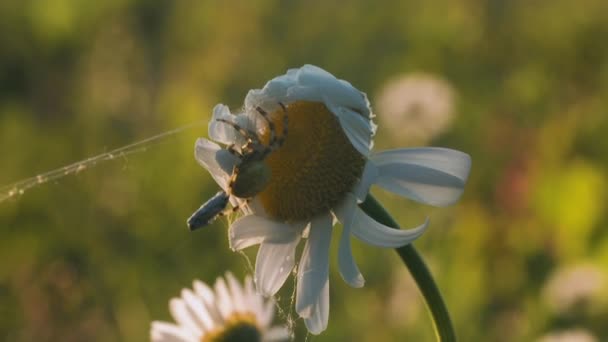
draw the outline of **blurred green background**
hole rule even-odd
[[[445,146],[470,153],[474,164],[463,199],[453,207],[438,210],[378,191],[374,191],[405,228],[417,225],[428,215],[432,220],[428,232],[415,243],[428,262],[443,293],[462,341],[535,341],[566,330],[600,341],[608,340],[608,220],[606,194],[608,159],[608,2],[603,0],[483,1],[276,1],[236,2],[115,0],[88,2],[77,0],[0,1],[0,186],[193,122],[209,119],[212,107],[220,101],[238,109],[249,89],[262,87],[267,80],[306,63],[318,65],[367,92],[377,115],[376,150],[417,145]],[[207,136],[205,123],[130,156],[105,163],[33,189],[0,204],[0,339],[8,341],[146,341],[151,319],[169,320],[167,301],[195,278],[211,283],[228,269],[241,276],[251,271],[246,257],[228,250],[226,219],[193,234],[186,229],[185,219],[218,188],[193,158],[193,144],[197,136]],[[355,255],[367,282],[363,289],[350,289],[338,276],[334,242],[331,264],[331,311],[328,331],[310,341],[433,341],[432,325],[415,285],[393,251],[375,248],[353,240]],[[297,341],[307,338],[303,324],[290,308],[293,282],[289,281],[278,298],[285,311],[278,320],[295,324]],[[255,247],[245,253],[254,263]]]

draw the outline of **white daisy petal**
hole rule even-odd
[[[444,148],[413,148],[392,150],[373,154],[369,157],[378,169],[377,185],[389,191],[412,199],[419,202],[436,206],[447,206],[458,200],[462,193],[467,180],[471,164],[470,156],[462,152]]]
[[[276,303],[275,303],[273,298],[269,298],[260,314],[260,319],[261,323],[266,325],[270,325],[274,316],[275,312],[275,307]]]
[[[296,310],[301,317],[310,317],[313,304],[318,302],[320,296],[324,286],[328,280],[329,258],[329,248],[331,241],[332,226],[331,217],[328,215],[323,215],[313,219],[311,223],[309,236],[304,249],[298,269],[297,281]]]
[[[239,308],[245,307],[245,301],[243,289],[239,283],[231,272],[227,272],[225,276],[228,283],[228,287],[231,295],[234,306],[234,310],[239,310]]]
[[[318,295],[317,300],[311,307],[310,314],[308,317],[304,317],[305,324],[308,330],[313,334],[317,335],[324,331],[327,328],[329,315],[329,282],[327,277],[319,296]]]
[[[392,248],[397,248],[410,243],[416,239],[424,233],[428,225],[428,219],[421,225],[415,228],[406,230],[400,229],[395,229],[384,225],[374,220],[358,207],[356,207],[351,231],[354,236],[363,241],[374,246]]]
[[[224,320],[222,316],[221,312],[218,311],[216,304],[216,297],[211,288],[206,284],[198,280],[195,280],[193,286],[195,292],[201,299],[204,304],[206,308],[210,318],[213,320],[213,324],[222,324]]]
[[[227,181],[234,165],[238,164],[238,159],[226,150],[221,148],[220,146],[204,138],[198,138],[195,144],[195,157],[199,164],[209,171],[210,174],[222,189],[226,190],[227,186]]]
[[[222,104],[219,104],[214,107],[213,111],[213,115],[209,125],[208,131],[209,137],[213,140],[226,145],[229,145],[237,141],[238,134],[235,129],[231,126],[225,123],[217,120],[219,119],[226,120],[230,122],[235,122],[235,116],[231,114],[230,110],[227,106]]]
[[[229,233],[229,239],[230,247],[234,250],[241,250],[250,246],[261,243],[264,241],[272,243],[287,243],[292,241],[299,233],[298,226],[275,221],[256,215],[248,215],[240,218],[231,225]]]
[[[257,255],[255,269],[255,281],[258,291],[265,296],[273,296],[281,287],[291,272],[295,264],[295,250],[300,239],[299,235],[295,235],[292,241],[287,243],[281,243],[263,242],[260,247]]]
[[[191,312],[202,331],[210,330],[213,326],[213,321],[210,316],[204,304],[201,299],[197,297],[191,290],[187,289],[182,289],[182,298],[186,303],[188,308]]]
[[[169,323],[157,321],[153,321],[151,327],[150,337],[153,342],[194,342],[198,340],[189,332],[177,325]]]
[[[234,306],[229,292],[224,279],[220,277],[215,282],[214,288],[216,295],[216,305],[222,316],[225,319],[231,315],[234,310]]]
[[[196,336],[201,336],[202,332],[199,325],[197,323],[194,318],[188,310],[185,303],[182,299],[174,298],[170,301],[170,311],[173,317],[176,321],[178,323]]]
[[[365,282],[364,278],[360,272],[352,255],[350,236],[351,229],[357,204],[356,200],[352,195],[348,195],[347,199],[344,202],[335,212],[338,218],[343,224],[343,230],[341,235],[338,256],[339,270],[342,277],[346,283],[353,287],[358,288],[363,287]]]
[[[289,330],[285,327],[281,327],[277,326],[272,328],[267,331],[264,337],[264,342],[269,342],[286,341],[290,340],[291,336],[291,334]]]

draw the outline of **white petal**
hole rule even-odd
[[[247,307],[251,309],[255,313],[259,314],[259,313],[264,311],[263,299],[257,292],[254,287],[253,282],[251,276],[247,276],[245,280],[245,286],[244,290],[246,303],[247,303]]]
[[[204,138],[198,138],[195,144],[195,157],[199,164],[209,171],[209,172],[216,182],[225,190],[227,186],[227,179],[228,179],[233,167],[239,162],[239,159],[228,152],[227,150],[223,149],[218,145]]]
[[[273,243],[284,243],[291,242],[299,232],[297,226],[272,220],[256,215],[248,215],[240,218],[231,225],[229,233],[229,239],[230,247],[234,250],[240,250],[253,245],[261,243],[265,241]]]
[[[196,337],[191,335],[191,333],[179,326],[169,323],[157,321],[153,321],[151,326],[150,337],[153,342],[191,342],[197,341]]]
[[[291,334],[287,327],[281,326],[277,326],[271,328],[264,334],[263,339],[264,342],[272,342],[287,341],[291,340]]]
[[[278,76],[267,83],[263,89],[250,91],[245,100],[245,108],[250,111],[257,106],[266,107],[274,105],[279,102],[286,104],[296,101],[307,101],[324,103],[328,109],[338,117],[343,128],[351,142],[360,153],[367,156],[372,147],[373,142],[371,138],[375,131],[375,126],[371,120],[371,110],[366,95],[355,88],[348,82],[339,79],[321,68],[311,65],[305,65],[298,69],[291,69],[284,75]]]
[[[299,235],[295,235],[293,241],[286,243],[279,243],[263,242],[260,247],[257,256],[255,268],[255,281],[258,291],[265,296],[273,296],[281,287],[291,272],[295,264],[295,250],[300,239]]]
[[[370,158],[378,168],[378,175],[377,184],[384,189],[419,202],[436,206],[444,206],[452,204],[458,200],[462,193],[469,174],[471,163],[470,156],[460,151],[442,148],[414,148],[410,149],[401,149],[386,151],[371,155]]]
[[[216,300],[216,296],[208,285],[199,280],[195,280],[193,285],[196,295],[200,297],[206,308],[210,318],[212,319],[214,324],[221,324],[225,321],[222,316],[217,307],[218,302]]]
[[[334,107],[329,108],[338,118],[343,129],[353,146],[364,156],[368,156],[373,146],[373,137],[375,126],[368,117],[364,117],[359,113],[344,107]]]
[[[197,323],[203,332],[209,330],[213,328],[213,321],[210,316],[201,298],[197,297],[192,291],[188,289],[184,289],[182,292],[182,298],[186,303],[188,308],[191,312]]]
[[[218,119],[222,119],[231,122],[235,122],[235,115],[232,115],[228,107],[222,104],[219,104],[214,107],[213,111],[213,115],[209,125],[208,131],[209,137],[213,140],[226,145],[229,145],[237,142],[238,132],[231,126],[223,122],[217,121]]]
[[[263,326],[268,326],[271,324],[274,317],[275,309],[275,305],[276,305],[272,297],[268,299],[268,300],[265,304],[263,309],[259,316],[260,324]]]
[[[405,230],[392,228],[384,225],[376,221],[370,217],[362,210],[357,206],[355,208],[355,212],[351,231],[354,236],[367,243],[375,246],[393,248],[401,247],[412,242],[424,233],[428,225],[428,219],[421,225],[415,228]]]
[[[356,187],[355,186],[354,194],[357,199],[359,203],[363,202],[366,198],[369,192],[371,185],[375,183],[377,179],[378,175],[378,170],[373,162],[367,161],[362,175],[360,180]]]
[[[329,282],[327,278],[318,298],[316,302],[312,305],[310,315],[309,317],[304,318],[305,324],[308,330],[313,334],[317,335],[324,331],[327,328],[329,315]]]
[[[173,298],[170,302],[170,311],[176,322],[197,336],[201,335],[202,331],[200,327],[191,313],[187,308],[185,302],[181,299]]]
[[[229,292],[225,282],[223,278],[219,277],[216,281],[214,285],[214,289],[216,294],[216,305],[221,314],[224,319],[228,318],[234,310],[234,306]]]
[[[343,230],[341,235],[338,256],[339,270],[342,277],[346,283],[353,287],[358,288],[363,287],[365,282],[364,278],[360,272],[352,255],[350,236],[351,228],[355,213],[355,209],[357,205],[356,200],[352,195],[349,195],[342,205],[334,211],[338,218],[343,224]]]
[[[331,217],[328,215],[322,215],[312,220],[308,239],[303,252],[298,269],[296,304],[296,312],[303,317],[310,317],[313,304],[318,302],[320,296],[324,286],[328,282],[329,258],[329,248],[331,241],[332,226]]]
[[[227,272],[225,276],[228,283],[228,285],[234,306],[234,311],[245,311],[246,307],[243,290],[240,284],[231,272]]]

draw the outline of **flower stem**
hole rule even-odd
[[[432,317],[436,335],[438,340],[444,342],[456,342],[456,336],[447,308],[433,277],[419,253],[418,253],[411,243],[407,245],[396,249],[397,252],[415,280],[425,300]],[[361,209],[378,222],[396,229],[400,229],[397,223],[377,200],[373,196],[368,195],[365,201],[360,204]]]

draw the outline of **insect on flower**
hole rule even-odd
[[[231,209],[225,210],[231,195],[246,200],[254,196],[264,189],[270,180],[271,173],[270,169],[264,162],[265,158],[272,152],[280,148],[283,144],[287,135],[288,127],[288,111],[284,104],[278,102],[283,112],[282,135],[277,136],[274,122],[270,118],[268,112],[257,106],[256,110],[264,120],[270,133],[270,138],[268,144],[263,143],[257,133],[236,123],[223,118],[216,118],[215,121],[227,124],[235,130],[246,142],[238,148],[234,143],[228,146],[225,150],[240,160],[233,167],[229,180],[227,191],[220,191],[200,207],[187,221],[189,229],[194,230],[205,226],[211,223],[219,216],[226,215],[226,212],[236,212],[241,207],[237,204]]]

